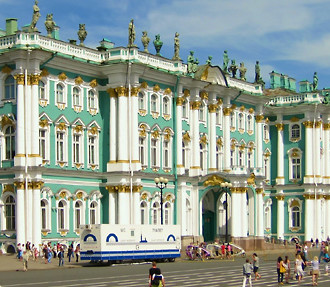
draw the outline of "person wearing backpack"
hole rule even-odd
[[[253,271],[253,265],[251,264],[249,259],[246,259],[246,263],[243,266],[243,282],[242,287],[244,287],[246,286],[246,282],[248,279],[249,283],[249,286],[252,287],[252,283],[251,274]]]
[[[163,275],[162,276],[161,271],[157,266],[157,265],[155,261],[153,261],[152,264],[152,268],[149,269],[149,287],[165,287],[165,281]]]

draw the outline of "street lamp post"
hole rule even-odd
[[[168,179],[166,178],[161,177],[159,178],[155,178],[154,180],[156,184],[156,188],[157,186],[160,190],[161,195],[160,196],[161,213],[161,225],[163,225],[163,190],[166,186],[168,182]]]
[[[225,201],[226,199],[225,203],[226,202],[225,206],[226,210],[226,235],[225,239],[227,244],[228,242],[228,193],[230,189],[232,186],[232,184],[228,182],[222,182],[220,185],[223,191],[224,191],[226,196]]]

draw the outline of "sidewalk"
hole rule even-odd
[[[87,262],[80,262],[76,263],[75,260],[71,260],[70,264],[67,258],[68,257],[64,258],[64,266],[59,267],[58,264],[58,258],[52,258],[51,263],[45,264],[43,258],[38,258],[38,260],[34,262],[31,256],[28,262],[28,270],[56,269],[63,268],[75,268],[82,267]],[[0,255],[0,272],[5,271],[23,271],[23,262],[18,260],[16,257],[16,254],[7,254],[5,255]]]

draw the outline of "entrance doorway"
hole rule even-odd
[[[204,239],[204,241],[208,242],[209,241],[214,241],[214,240],[216,236],[216,228],[215,207],[214,194],[213,190],[211,190],[207,192],[202,201],[202,232]]]

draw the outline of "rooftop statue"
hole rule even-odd
[[[79,31],[77,32],[79,40],[80,40],[80,46],[84,46],[84,43],[83,43],[87,36],[87,31],[85,29],[85,24],[79,24]]]
[[[33,14],[32,19],[29,30],[31,32],[35,32],[39,30],[36,27],[36,23],[37,25],[38,20],[40,17],[41,16],[39,7],[38,6],[38,2],[39,1],[35,0],[35,4],[33,6]]]
[[[244,62],[241,62],[240,65],[239,69],[240,75],[240,79],[244,81],[246,81],[246,76],[245,76],[247,69],[244,65]]]
[[[314,72],[313,80],[313,84],[312,84],[314,92],[316,89],[317,91],[318,83],[318,79],[317,72]]]
[[[195,51],[190,51],[190,55],[189,55],[187,60],[188,64],[187,70],[189,74],[193,73],[193,66],[195,61],[194,52]]]
[[[192,72],[195,73],[196,73],[198,65],[199,65],[199,60],[196,58],[193,65]]]
[[[212,57],[213,56],[208,56],[208,60],[206,62],[207,65],[211,65]]]
[[[180,44],[179,37],[179,33],[177,32],[175,33],[174,44],[174,55],[172,59],[173,60],[181,60],[179,56]]]
[[[47,32],[47,36],[50,37],[52,36],[52,32],[54,31],[55,24],[56,25],[54,21],[53,20],[53,14],[47,14],[45,24],[44,22]]]
[[[231,74],[232,72],[232,77],[235,78],[236,78],[236,72],[237,74],[238,66],[236,64],[234,58],[232,61],[231,59],[231,64],[228,70]]]
[[[149,53],[148,48],[148,44],[149,46],[150,39],[147,34],[147,31],[143,31],[142,34],[142,36],[141,41],[144,47],[144,52]]]
[[[260,70],[259,61],[256,61],[255,68],[255,83],[259,83],[260,79]]]
[[[128,30],[129,34],[128,45],[129,48],[133,47],[137,47],[134,43],[136,37],[134,21],[135,20],[131,19]]]
[[[222,68],[225,73],[228,73],[228,68],[229,60],[227,50],[225,50],[223,56],[223,68]]]
[[[158,34],[155,36],[155,40],[153,42],[156,52],[157,57],[158,56],[161,56],[160,51],[162,47],[163,43],[160,39],[160,34]]]

